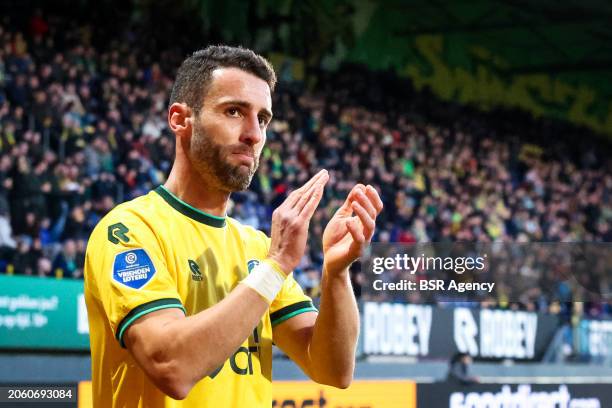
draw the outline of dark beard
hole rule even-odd
[[[244,165],[235,166],[229,163],[226,158],[230,155],[232,151],[242,149],[247,150],[251,153],[253,152],[250,147],[238,145],[224,146],[217,144],[207,135],[202,127],[198,124],[194,124],[189,155],[190,160],[198,172],[204,179],[212,181],[214,186],[224,191],[230,192],[234,192],[246,190],[250,184],[253,176],[259,165],[259,157],[254,155],[254,162],[253,166],[247,169]]]

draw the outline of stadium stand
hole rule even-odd
[[[0,288],[0,384],[79,384],[79,395],[86,395],[92,371],[82,277],[87,238],[95,225],[114,205],[146,193],[164,182],[174,156],[174,139],[165,121],[169,93],[179,61],[196,48],[228,39],[213,32],[231,19],[235,28],[243,23],[233,15],[218,19],[204,37],[191,24],[187,3],[214,5],[213,1],[183,2],[181,11],[153,2],[42,2],[34,0],[8,0],[0,5]],[[274,53],[295,51],[295,44],[279,46],[281,29],[270,29],[272,39],[262,47],[269,51],[280,79],[273,102],[274,115],[258,171],[248,192],[233,194],[229,215],[268,233],[272,210],[295,188],[321,168],[329,169],[331,178],[311,225],[307,252],[295,273],[297,281],[317,301],[322,257],[320,238],[327,222],[356,180],[377,186],[385,204],[373,241],[377,244],[454,243],[497,245],[510,249],[529,243],[581,244],[609,244],[612,240],[612,152],[610,138],[583,127],[518,110],[490,105],[488,109],[440,100],[434,89],[415,90],[413,82],[392,72],[346,63],[338,69],[324,70],[303,56],[331,45],[315,44],[294,60],[283,55],[278,65]],[[341,397],[306,380],[305,374],[276,347],[274,351],[275,406],[303,406],[327,399],[328,406],[468,406],[467,399],[533,397],[549,402],[569,392],[577,406],[612,406],[612,302],[608,299],[589,301],[548,280],[549,265],[515,256],[504,265],[520,273],[512,301],[504,292],[465,301],[371,292],[371,276],[354,263],[352,278],[360,309],[361,333],[356,356],[355,385]],[[390,15],[403,8],[426,24],[411,31],[451,33],[463,30],[479,35],[478,27],[507,30],[504,9],[515,7],[518,14],[546,10],[544,22],[560,32],[557,46],[565,49],[563,27],[578,31],[590,22],[585,14],[562,15],[579,4],[500,2],[447,3],[475,14],[483,6],[491,21],[447,26],[432,16],[446,16],[443,3],[397,3]],[[467,386],[445,382],[456,353],[469,353],[475,361],[468,372],[481,382]],[[305,21],[319,12],[335,26],[324,10],[309,6],[336,2],[289,2]],[[592,270],[583,286],[611,285],[609,263],[603,258],[605,270]],[[601,16],[602,25],[591,33],[605,43],[606,13],[602,4],[585,3]],[[292,24],[284,12],[268,14],[267,25]],[[306,75],[297,75],[285,60],[304,62]],[[396,395],[413,398],[412,404],[388,402]],[[566,45],[583,52],[577,37]],[[387,35],[387,27],[379,23],[380,35]],[[244,33],[230,36],[236,44]],[[248,46],[259,48],[252,36]],[[404,277],[393,270],[393,280]],[[341,7],[333,13],[351,13]],[[87,399],[78,406],[92,406]]]
[[[268,230],[271,213],[291,189],[305,181],[317,168],[329,168],[331,177],[322,204],[312,220],[309,248],[295,275],[308,292],[316,297],[322,254],[319,240],[325,224],[355,180],[379,186],[385,206],[374,242],[610,242],[612,238],[612,171],[609,146],[595,134],[546,119],[535,119],[522,112],[495,111],[487,113],[439,101],[426,92],[414,92],[408,84],[388,74],[376,74],[349,65],[338,74],[320,73],[319,85],[310,91],[297,82],[281,82],[274,103],[275,114],[258,172],[249,191],[234,196],[230,215],[261,230]],[[0,271],[9,274],[81,279],[87,237],[98,220],[117,203],[136,197],[163,183],[173,158],[173,138],[166,126],[165,115],[173,71],[183,55],[180,48],[154,49],[138,41],[142,34],[136,24],[113,34],[114,40],[100,45],[92,42],[94,26],[70,22],[37,9],[20,25],[5,15],[0,24]],[[573,306],[535,297],[516,307],[566,314],[569,319]],[[591,303],[578,310],[594,318],[612,315],[610,303]],[[358,295],[365,276],[356,271],[354,281]]]

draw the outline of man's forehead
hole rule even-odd
[[[211,82],[208,91],[208,96],[218,98],[230,97],[237,98],[248,98],[251,103],[263,104],[262,107],[271,108],[271,98],[270,89],[266,81],[248,72],[238,68],[230,67],[221,67],[212,71]]]

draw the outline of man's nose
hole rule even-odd
[[[251,146],[258,144],[262,140],[263,136],[263,130],[260,126],[259,122],[259,118],[255,115],[250,115],[243,121],[243,127],[240,138],[241,142]]]

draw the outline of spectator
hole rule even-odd
[[[0,250],[4,248],[10,248],[14,249],[16,247],[16,243],[12,235],[12,227],[11,227],[8,214],[0,211]]]
[[[470,355],[466,353],[457,353],[451,358],[449,365],[449,372],[446,381],[464,386],[476,384],[480,382],[478,378],[470,374],[472,359]]]
[[[82,277],[82,269],[79,269],[77,254],[77,247],[75,242],[73,239],[69,239],[64,242],[62,249],[54,259],[52,268],[56,275],[60,277],[70,277],[77,278]]]
[[[31,248],[31,240],[23,239],[18,242],[17,246],[17,250],[14,255],[12,262],[13,270],[15,274],[24,275],[33,275],[35,271],[36,263],[32,256],[30,252]]]

